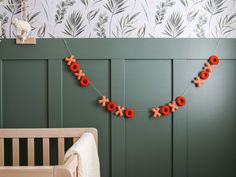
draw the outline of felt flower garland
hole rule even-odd
[[[86,76],[84,72],[80,69],[80,66],[77,62],[76,64],[76,60],[74,56],[72,54],[70,57],[66,57],[65,60],[65,61],[67,64],[67,65],[72,73],[74,73],[74,76],[76,76],[76,79],[80,81],[80,85],[83,87],[88,87],[90,83],[90,79],[87,77]]]
[[[207,63],[205,63],[205,64],[202,71],[198,74],[200,75],[196,77],[193,81],[194,84],[198,87],[202,87],[205,82],[205,80],[207,80],[208,79],[211,72],[213,72],[214,67],[219,64],[219,58],[216,56],[210,56],[210,57]]]
[[[98,103],[103,107],[105,107],[108,112],[114,113],[114,115],[118,117],[122,117],[125,116],[125,118],[130,119],[134,117],[135,113],[135,111],[131,108],[125,108],[122,106],[118,105],[117,106],[115,102],[110,102],[108,98],[106,96],[102,96],[101,99],[98,100]]]
[[[164,105],[160,107],[156,107],[152,108],[153,117],[156,118],[158,118],[162,116],[166,116],[170,114],[172,111],[172,113],[178,110],[179,108],[178,106],[182,107],[183,106],[186,104],[186,99],[182,96],[180,96],[176,98],[176,100],[171,102],[171,103]],[[208,62],[204,64],[203,70],[199,72],[199,76],[196,77],[193,81],[193,82],[196,86],[197,87],[201,87],[209,77],[210,73],[213,72],[214,67],[219,64],[219,58],[216,56],[210,56]]]
[[[156,107],[152,108],[153,117],[156,118],[158,118],[162,116],[166,116],[170,114],[171,113],[173,113],[179,109],[179,107],[181,107],[185,105],[186,104],[186,100],[183,96],[179,96],[174,100],[176,101],[171,101],[171,103],[164,105],[160,107]]]
[[[124,117],[127,119],[132,119],[135,115],[135,110],[131,108],[126,108],[120,105],[118,105],[114,102],[109,100],[106,96],[102,96],[98,101],[98,105],[99,104],[103,107],[109,112],[114,114],[115,116],[120,117]],[[169,103],[161,106],[159,107],[153,107],[151,110],[154,118],[158,118],[162,116],[167,116],[171,113],[173,113],[178,110],[180,106],[181,107],[185,106],[187,102],[184,96],[179,96],[174,100],[173,100]],[[80,66],[76,61],[75,57],[72,55],[69,57],[65,57],[65,61],[71,72],[73,73],[77,80],[79,80],[81,87],[88,87],[90,84],[90,80],[80,68]],[[211,72],[213,72],[214,67],[219,64],[219,58],[216,56],[210,56],[210,57],[208,61],[204,66],[202,71],[200,71],[198,76],[193,80],[193,85],[194,83],[197,87],[201,87],[209,77]]]

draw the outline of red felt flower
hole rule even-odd
[[[90,83],[90,79],[86,77],[82,78],[80,80],[80,85],[83,87],[87,87]]]
[[[182,96],[180,96],[176,98],[176,104],[179,106],[184,106],[186,103],[186,99]]]
[[[78,63],[72,63],[70,66],[70,71],[74,73],[78,72],[80,67]]]
[[[115,111],[116,107],[117,107],[115,103],[113,102],[109,102],[106,107],[109,112],[111,112]]]
[[[161,112],[163,116],[166,116],[171,113],[169,112],[171,111],[169,106],[165,105],[161,107]]]
[[[131,108],[127,108],[124,113],[125,113],[125,117],[128,119],[130,119],[134,117],[135,113],[135,111]]]
[[[201,71],[199,75],[201,79],[205,80],[208,79],[209,75],[209,72],[205,70],[204,70],[202,71]]]
[[[217,65],[219,62],[219,58],[216,56],[210,56],[209,61],[211,65]]]

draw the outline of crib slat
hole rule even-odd
[[[64,138],[58,138],[58,164],[61,165],[63,164],[64,158],[65,149],[64,146]]]
[[[34,166],[35,164],[35,163],[34,160],[35,162],[34,155],[34,139],[32,138],[28,138],[28,166]]]
[[[49,151],[50,153],[49,144],[49,138],[43,138],[43,165],[45,166],[49,166],[50,164],[50,154]]]
[[[0,139],[0,166],[4,166],[4,139]]]
[[[13,160],[13,166],[19,166],[19,139],[17,138],[13,138],[12,141],[12,146]]]

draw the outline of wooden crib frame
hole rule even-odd
[[[0,177],[79,177],[78,170],[78,157],[75,155],[71,156],[65,163],[63,163],[64,157],[64,138],[73,138],[73,143],[77,141],[81,136],[84,132],[89,132],[93,134],[97,144],[98,140],[98,134],[96,128],[50,128],[46,129],[0,129]],[[42,138],[43,146],[43,166],[35,166],[34,151],[34,138]],[[27,143],[28,151],[27,149],[28,157],[28,166],[19,166],[19,138],[27,138]],[[58,166],[50,166],[49,138],[58,138]],[[12,138],[12,158],[13,166],[4,166],[4,138]]]

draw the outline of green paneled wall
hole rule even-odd
[[[47,100],[47,60],[39,60],[35,61],[31,60],[3,60],[2,65],[2,109],[3,107],[2,115],[3,123],[4,127],[47,127],[48,125],[47,121],[48,121],[47,109],[48,105]]]
[[[126,149],[127,177],[139,176],[145,176],[154,177],[158,176],[169,177],[171,176],[171,158],[172,154],[171,149],[171,116],[165,118],[158,121],[155,120],[150,117],[150,112],[142,110],[145,109],[149,109],[153,106],[162,104],[171,100],[171,60],[147,60],[125,60],[125,101],[126,99],[125,105],[131,105],[141,111],[136,113],[135,119],[126,122],[126,142]]]
[[[7,39],[0,42],[0,128],[19,127],[96,127],[99,132],[99,152],[101,164],[102,177],[141,177],[145,176],[152,177],[236,177],[236,115],[234,111],[236,104],[236,82],[235,78],[236,72],[236,39],[171,39],[67,39],[73,54],[78,58],[82,68],[91,79],[93,84],[106,95],[119,104],[133,107],[137,110],[135,119],[129,120],[121,119],[104,111],[102,107],[97,105],[98,93],[91,88],[81,88],[62,60],[68,55],[62,39],[40,39],[35,46],[23,46],[15,45],[13,40]],[[215,47],[218,41],[219,45],[215,52],[222,60],[201,89],[192,87],[186,96],[188,105],[172,115],[156,120],[151,117],[151,113],[146,110],[156,105],[161,105],[182,94],[184,89],[198,73],[204,63]],[[11,164],[9,150],[5,157],[9,157],[6,164]],[[21,164],[26,165],[24,154],[21,158]],[[37,164],[41,164],[42,159],[36,156]],[[52,165],[57,160],[52,153]],[[40,152],[41,142],[36,146]],[[6,144],[11,150],[10,142]],[[26,142],[22,142],[23,147]]]

